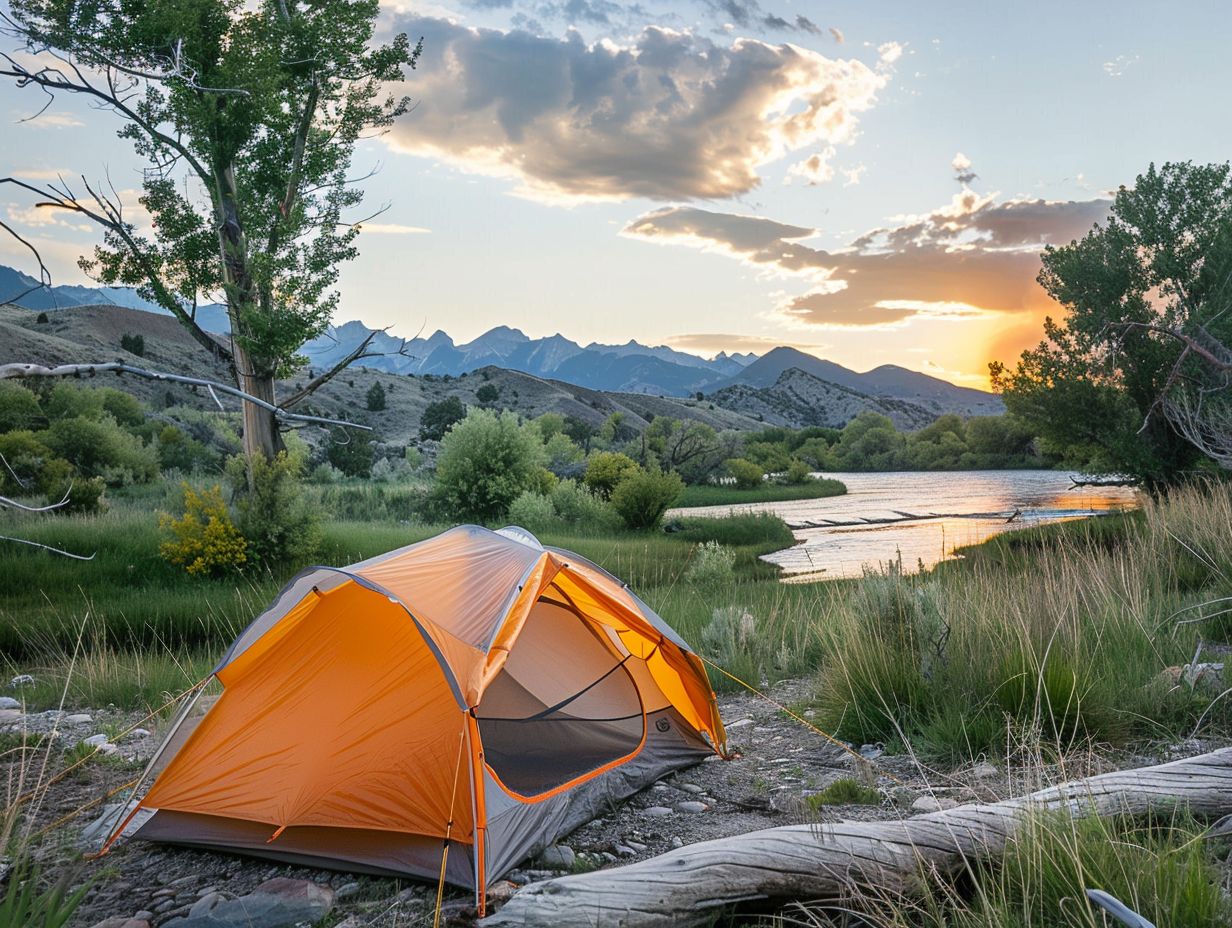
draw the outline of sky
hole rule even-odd
[[[1232,153],[1232,127],[1224,116],[1232,63],[1224,48],[1232,13],[1227,2],[819,2],[815,0],[674,0],[628,3],[605,0],[433,0],[383,3],[379,30],[424,39],[423,57],[402,88],[417,104],[388,134],[359,144],[355,173],[373,171],[359,217],[387,205],[359,238],[361,254],[341,275],[339,322],[357,318],[407,337],[443,329],[462,343],[497,325],[513,325],[533,337],[561,333],[579,342],[664,344],[703,355],[792,345],[861,371],[890,362],[969,386],[985,387],[989,360],[1010,360],[1040,338],[1043,316],[1060,312],[1034,280],[1044,244],[1069,242],[1106,216],[1112,193],[1155,161],[1225,161]],[[72,99],[58,100],[36,120],[40,91],[0,83],[0,173],[38,180],[63,175],[102,178],[134,197],[142,174],[113,117]],[[0,212],[41,246],[56,283],[87,283],[75,263],[96,234],[3,191]],[[33,271],[13,241],[0,236],[0,261]]]

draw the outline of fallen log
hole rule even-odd
[[[527,886],[512,897],[501,910],[481,923],[484,927],[573,928],[686,926],[710,924],[721,910],[739,903],[783,903],[795,900],[839,900],[858,887],[901,889],[917,877],[923,867],[954,875],[968,860],[998,856],[1028,810],[1067,809],[1076,815],[1146,814],[1186,807],[1195,815],[1216,817],[1232,812],[1232,748],[1157,766],[1105,774],[1045,789],[1024,797],[988,804],[973,804],[893,822],[785,826],[686,846],[661,856],[616,869],[558,878]]]

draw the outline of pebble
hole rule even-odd
[[[955,808],[959,805],[956,801],[948,798],[941,798],[925,795],[918,798],[914,801],[910,807],[912,811],[920,813],[930,813]]]
[[[672,810],[669,808],[661,806],[652,806],[644,809],[643,814],[649,817],[662,817],[672,814]]]
[[[976,778],[983,779],[988,779],[997,777],[999,772],[996,767],[987,762],[982,762],[974,766],[971,771],[971,775]]]
[[[619,844],[615,846],[615,852],[620,857],[634,857],[638,853],[631,847]]]
[[[707,811],[709,807],[705,803],[698,801],[688,801],[679,803],[674,807],[680,812],[696,814]]]
[[[692,783],[684,783],[679,786],[682,791],[694,794],[699,794],[703,792],[703,788],[702,787]]]
[[[137,739],[147,737],[151,735],[151,731],[143,728],[135,728],[124,735],[125,740],[132,739]]]
[[[65,723],[74,725],[87,724],[93,721],[92,716],[88,714],[80,713],[66,716],[63,720]]]
[[[348,882],[337,888],[335,892],[335,898],[339,900],[349,898],[358,894],[361,888],[359,882]]]
[[[678,836],[674,836],[671,840],[671,846],[676,849],[683,847],[684,841]]]
[[[647,844],[632,840],[628,840],[626,843],[634,852],[639,853],[645,852],[648,848]]]
[[[17,700],[11,697],[4,696],[0,698],[0,709],[21,709],[21,703]]]
[[[19,674],[11,679],[10,683],[10,687],[14,689],[29,685],[33,685],[35,682],[34,676],[27,674]]]
[[[83,743],[89,746],[98,747],[109,743],[108,736],[104,733],[99,733],[83,739]]]

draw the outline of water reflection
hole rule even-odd
[[[954,549],[1023,526],[1094,516],[1135,506],[1134,490],[1117,487],[1088,487],[1071,489],[1071,476],[1064,471],[1027,471],[907,472],[883,473],[826,473],[848,485],[847,495],[822,499],[673,510],[674,515],[716,515],[734,511],[771,511],[781,516],[793,528],[798,544],[765,557],[799,579],[859,576],[865,566],[878,566],[901,557],[905,569],[927,567],[952,556]]]

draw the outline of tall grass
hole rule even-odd
[[[815,704],[824,723],[849,740],[897,742],[923,755],[951,762],[1001,748],[1007,738],[1036,730],[1061,751],[1082,744],[1172,737],[1193,725],[1214,694],[1169,684],[1160,671],[1190,661],[1208,625],[1177,623],[1176,616],[1227,591],[1232,545],[1232,493],[1227,486],[1183,489],[1164,499],[1147,503],[1141,517],[1120,522],[1120,540],[1113,545],[1104,533],[1050,528],[1048,542],[1027,559],[980,556],[925,577],[907,577],[894,568],[864,577],[849,596],[836,601],[820,629],[822,657]],[[1214,714],[1225,724],[1229,716],[1220,705]]]

